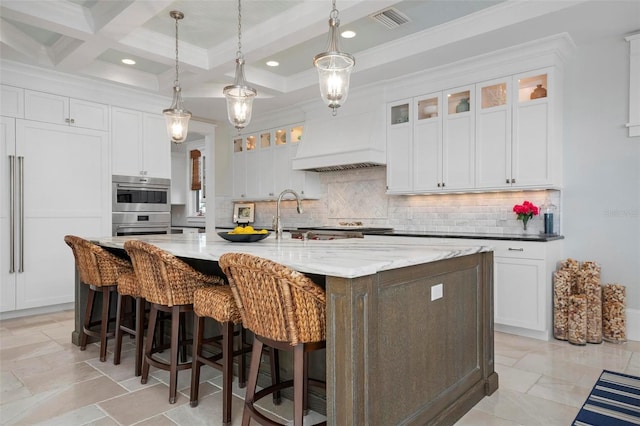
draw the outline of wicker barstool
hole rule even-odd
[[[151,244],[136,240],[125,241],[124,247],[132,261],[137,279],[141,287],[143,296],[150,305],[147,334],[145,339],[141,383],[147,383],[150,365],[170,372],[169,394],[169,403],[175,403],[177,391],[177,379],[178,371],[191,368],[192,362],[179,362],[178,357],[179,347],[192,343],[179,338],[180,323],[184,313],[192,311],[194,293],[197,289],[218,284],[224,284],[224,280],[220,277],[206,275],[194,269],[188,264],[169,253]],[[154,357],[155,353],[165,349],[164,345],[153,346],[154,336],[159,311],[171,313],[170,352],[170,359],[168,363]]]
[[[115,336],[114,365],[120,364],[122,348],[122,340],[125,333],[135,338],[135,376],[141,376],[141,370],[143,350],[144,330],[144,318],[146,301],[142,296],[142,291],[134,272],[119,277],[117,289],[118,293],[117,303]],[[127,326],[125,322],[126,318],[125,310],[122,305],[128,300],[132,300],[134,307],[134,311],[130,316],[131,326]]]
[[[293,386],[294,398],[294,426],[302,425],[304,412],[307,407],[307,385],[325,388],[325,383],[307,377],[307,353],[326,347],[326,302],[324,290],[302,274],[276,262],[243,253],[226,253],[220,257],[219,264],[227,277],[239,310],[241,314],[244,327],[255,333],[242,424],[246,426],[252,418],[262,424],[279,425],[256,409],[255,402],[283,388]],[[256,388],[262,352],[264,345],[281,350],[293,352],[294,366],[294,378],[265,388],[256,393]]]
[[[82,238],[67,234],[64,238],[65,243],[72,249],[81,282],[89,286],[83,326],[80,341],[80,349],[85,351],[88,335],[100,338],[100,361],[106,361],[107,341],[108,337],[114,337],[114,332],[108,332],[110,303],[111,299],[111,293],[117,290],[118,279],[122,276],[133,272],[132,264],[127,260],[121,258],[109,252],[103,248]],[[91,321],[96,292],[102,293],[102,304],[101,321]],[[96,325],[100,325],[99,330],[92,330]]]
[[[241,326],[239,331],[234,331],[235,324],[241,324],[241,315],[236,305],[230,286],[216,286],[199,289],[194,292],[194,322],[190,400],[191,407],[198,406],[198,400],[200,377],[200,369],[203,364],[222,370],[223,411],[223,422],[225,426],[231,424],[232,391],[233,371],[233,358],[239,355],[238,375],[241,387],[245,385],[246,379],[246,371],[244,359],[245,347],[245,330]],[[204,324],[205,318],[211,318],[220,323],[222,335],[208,339],[204,339]],[[221,343],[221,349],[219,353],[207,356],[203,350],[204,345],[213,342]],[[240,342],[238,349],[234,351],[234,338],[238,334]]]

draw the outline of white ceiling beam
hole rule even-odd
[[[79,39],[84,39],[88,36],[94,33],[94,28],[93,19],[89,13],[83,7],[70,2],[51,1],[41,0],[26,1],[22,0],[2,0],[2,6],[1,13],[3,17],[20,21],[32,26]]]
[[[4,21],[0,27],[0,42],[4,49],[10,49],[17,55],[27,58],[36,63],[49,66],[54,65],[49,51],[44,47],[25,34],[9,22]]]

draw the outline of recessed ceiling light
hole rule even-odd
[[[270,67],[275,67],[279,66],[279,62],[272,60],[266,62],[266,65]]]
[[[348,30],[341,33],[341,36],[346,39],[354,38],[356,35],[356,33],[354,31]]]
[[[126,59],[122,59],[122,63],[129,65],[133,65],[136,64],[136,61],[132,59],[124,58]]]

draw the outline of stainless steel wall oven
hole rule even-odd
[[[112,182],[112,231],[113,236],[151,234],[170,234],[171,222],[170,179],[141,177],[142,176],[130,176],[114,175]]]

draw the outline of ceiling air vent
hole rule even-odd
[[[391,7],[369,15],[372,19],[380,23],[389,29],[393,29],[410,22],[410,19],[405,15],[396,9]]]

